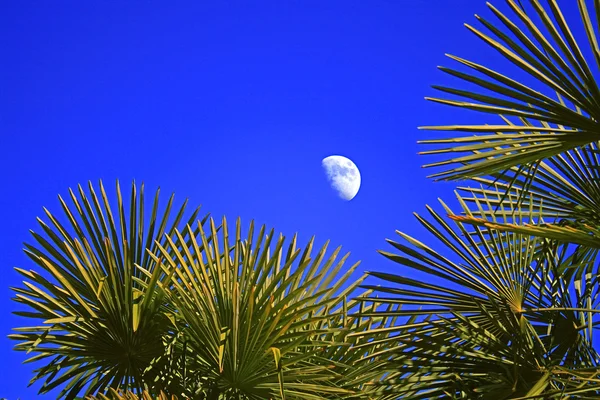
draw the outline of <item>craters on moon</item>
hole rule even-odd
[[[356,165],[349,159],[345,157],[337,155],[332,155],[322,160],[322,165],[328,180],[331,186],[341,199],[348,201],[354,198],[358,192],[360,187],[361,181],[360,173]]]

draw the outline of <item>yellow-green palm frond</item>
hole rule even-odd
[[[142,394],[138,395],[130,391],[126,392],[117,391],[113,389],[111,389],[108,394],[100,394],[96,396],[90,396],[86,397],[86,400],[177,400],[177,396],[170,396],[162,392],[157,396],[152,396],[149,392],[145,391]]]
[[[164,298],[154,290],[161,273],[147,251],[170,247],[171,242],[180,247],[190,240],[188,236],[174,236],[176,228],[196,220],[198,208],[184,219],[186,203],[177,208],[173,216],[173,195],[164,208],[159,207],[158,190],[148,214],[143,183],[139,186],[133,184],[129,201],[123,199],[118,182],[116,188],[116,205],[111,203],[101,181],[97,190],[90,182],[88,193],[80,186],[70,193],[71,206],[64,198],[59,197],[64,214],[62,218],[45,209],[47,222],[38,218],[42,233],[32,232],[36,245],[25,244],[25,252],[37,266],[37,270],[16,269],[25,279],[22,287],[13,288],[16,294],[15,300],[24,307],[15,314],[37,321],[36,325],[17,328],[10,337],[19,342],[14,348],[33,354],[27,361],[41,364],[31,382],[42,381],[40,393],[46,393],[56,388],[62,389],[56,398],[73,398],[80,393],[92,394],[110,387],[139,391],[152,387],[152,380],[145,376],[145,371],[153,359],[164,353],[163,338],[170,328],[162,310]],[[140,265],[150,272],[150,278],[142,274],[134,265]]]
[[[595,23],[600,11],[596,2],[589,8],[585,0],[577,0],[585,34],[576,39],[557,0],[529,0],[525,10],[516,0],[506,0],[510,13],[505,13],[488,3],[490,9],[495,18],[494,24],[483,17],[476,16],[482,28],[466,25],[469,30],[530,78],[529,83],[524,83],[487,66],[455,56],[449,56],[464,67],[465,71],[442,67],[441,70],[469,84],[474,89],[468,90],[437,86],[433,87],[451,98],[430,98],[430,100],[452,106],[497,115],[502,118],[496,125],[456,125],[425,127],[425,129],[471,133],[476,135],[421,141],[437,148],[423,153],[441,155],[442,159],[426,166],[445,168],[431,176],[441,179],[454,180],[499,173],[513,167],[531,165],[578,147],[600,140],[600,89],[593,71],[598,68],[587,61],[583,54],[591,49],[596,65],[600,60],[600,51]]]
[[[381,251],[383,255],[401,266],[407,272],[397,273],[371,272],[372,277],[380,278],[379,285],[367,285],[379,303],[397,306],[394,311],[376,310],[372,316],[392,316],[403,318],[398,324],[386,328],[390,335],[387,341],[395,340],[404,346],[385,349],[389,359],[387,367],[397,375],[378,382],[379,393],[409,399],[462,398],[466,399],[493,398],[504,399],[531,396],[535,393],[552,393],[565,387],[553,372],[556,365],[568,368],[594,368],[599,365],[600,359],[592,344],[593,325],[597,322],[597,278],[586,274],[573,282],[563,275],[564,267],[571,255],[563,247],[546,239],[518,233],[497,231],[493,226],[464,224],[457,217],[453,223],[429,207],[430,218],[417,216],[418,220],[436,239],[438,246],[432,247],[399,231],[402,241],[389,241],[395,252]],[[442,203],[447,214],[456,215],[449,207]],[[464,203],[463,213],[470,211]],[[532,217],[523,212],[524,220]],[[369,331],[357,335],[368,336]]]
[[[231,230],[224,218],[220,236],[212,219],[206,231],[198,224],[199,235],[192,235],[192,225],[182,231],[176,230],[176,236],[181,242],[186,232],[192,240],[191,246],[174,251],[176,238],[168,247],[160,246],[151,256],[160,265],[167,280],[159,280],[158,286],[177,310],[178,326],[185,341],[186,355],[184,363],[187,372],[185,385],[192,391],[201,391],[209,398],[219,395],[253,399],[273,398],[300,399],[350,398],[360,390],[360,384],[347,384],[341,372],[351,370],[343,341],[343,326],[354,323],[347,310],[359,306],[356,301],[346,301],[364,278],[348,281],[358,264],[343,268],[349,254],[339,257],[340,247],[327,256],[327,244],[313,253],[313,239],[303,250],[298,247],[295,235],[287,244],[284,237],[261,227],[256,238],[252,222],[244,235],[239,219]],[[149,279],[153,273],[141,268]]]

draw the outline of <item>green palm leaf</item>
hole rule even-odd
[[[594,142],[580,149],[575,149],[537,164],[534,172],[514,167],[501,174],[492,174],[491,178],[474,178],[481,187],[461,187],[463,200],[471,203],[478,202],[491,205],[479,215],[477,210],[472,211],[474,215],[487,218],[499,213],[500,209],[505,209],[504,214],[509,214],[519,205],[526,209],[531,208],[536,215],[549,222],[568,221],[598,224],[597,216],[600,212],[600,176],[598,152],[598,143]]]
[[[463,223],[481,226],[498,231],[518,233],[526,235],[535,236],[567,243],[577,244],[589,248],[600,249],[600,229],[589,225],[584,225],[580,228],[576,228],[569,226],[564,226],[553,224],[525,224],[521,225],[506,223],[495,223],[480,218],[457,216],[450,216],[454,220]]]
[[[152,257],[161,267],[165,276],[172,276],[173,280],[161,281],[157,284],[176,309],[181,322],[176,326],[186,338],[185,369],[191,373],[185,378],[186,395],[210,399],[225,398],[257,399],[272,398],[290,399],[367,398],[367,382],[385,373],[374,367],[379,359],[375,353],[384,346],[370,343],[368,349],[362,348],[360,340],[345,341],[345,337],[354,329],[362,332],[375,324],[388,323],[386,318],[359,318],[352,316],[352,311],[364,306],[361,301],[347,300],[364,278],[352,282],[348,280],[359,264],[355,264],[341,273],[348,254],[338,259],[339,247],[327,257],[325,244],[313,257],[313,239],[304,250],[297,247],[296,236],[287,245],[283,236],[274,236],[274,230],[267,233],[263,225],[255,239],[253,223],[244,236],[239,219],[231,232],[224,218],[220,236],[212,219],[208,232],[198,225],[199,235],[194,235],[190,226],[185,231],[192,240],[191,247],[184,247],[173,253],[169,250],[176,247],[174,238],[168,247],[158,246]],[[352,365],[360,361],[366,366],[360,374]],[[185,235],[176,230],[176,237],[181,241]],[[149,279],[152,272],[139,268]],[[363,360],[365,353],[372,354],[368,362]],[[182,345],[178,350],[181,358]]]
[[[177,400],[177,396],[169,396],[164,393],[154,397],[147,392],[144,392],[139,396],[132,392],[119,392],[113,389],[111,389],[108,395],[99,394],[98,396],[90,396],[85,399],[88,400]]]
[[[404,242],[388,241],[397,252],[381,252],[385,257],[422,276],[373,272],[372,276],[384,280],[382,285],[365,287],[378,293],[377,302],[400,307],[394,311],[377,310],[373,316],[393,316],[412,319],[388,328],[390,339],[403,343],[404,347],[388,348],[389,362],[386,367],[396,372],[396,379],[382,379],[380,393],[411,399],[458,398],[472,399],[483,398],[506,399],[562,390],[566,387],[553,373],[555,366],[569,368],[596,367],[600,360],[592,345],[592,327],[596,320],[592,300],[597,298],[596,279],[587,275],[576,282],[574,289],[563,275],[561,267],[570,256],[565,250],[543,239],[513,232],[500,232],[487,225],[468,225],[470,231],[458,221],[453,226],[432,209],[428,208],[432,218],[417,217],[419,221],[443,246],[437,250],[399,231]],[[451,209],[444,205],[447,214],[454,214]]]
[[[71,206],[61,196],[59,199],[65,215],[63,220],[45,209],[49,224],[38,218],[42,233],[31,232],[37,245],[25,245],[25,252],[39,268],[40,272],[16,268],[25,277],[24,286],[12,289],[16,292],[15,300],[25,307],[15,314],[35,320],[37,325],[18,328],[10,337],[19,342],[14,348],[35,354],[25,362],[44,363],[36,372],[31,382],[42,381],[40,393],[46,393],[56,388],[63,388],[56,398],[74,398],[81,392],[91,394],[109,387],[141,391],[152,386],[152,380],[144,374],[152,360],[164,353],[163,338],[170,326],[162,310],[164,298],[154,290],[162,273],[147,251],[173,246],[178,247],[191,240],[185,236],[174,236],[176,228],[196,219],[198,208],[184,220],[186,203],[179,207],[172,219],[173,195],[160,215],[158,191],[147,215],[144,187],[133,184],[129,201],[124,201],[118,182],[116,188],[116,207],[110,203],[102,182],[99,183],[99,196],[91,183],[87,195],[81,186],[70,192]],[[142,265],[151,276],[142,275],[134,266]]]
[[[514,15],[510,17],[488,3],[498,22],[494,24],[477,15],[484,29],[467,26],[474,34],[498,52],[512,64],[531,77],[531,85],[526,85],[485,66],[454,56],[449,56],[469,70],[465,72],[441,67],[443,71],[475,87],[472,91],[439,86],[434,88],[457,99],[429,98],[434,102],[501,116],[504,120],[504,125],[452,125],[423,128],[446,131],[474,132],[478,135],[445,139],[424,140],[420,143],[437,146],[435,150],[426,151],[422,154],[459,154],[454,157],[428,164],[427,167],[450,167],[431,176],[441,179],[457,179],[499,173],[512,167],[529,165],[599,140],[600,92],[591,67],[583,56],[583,52],[556,1],[529,0],[532,12],[541,22],[537,24],[514,0],[506,0]],[[599,15],[598,5],[591,11],[583,0],[578,3],[587,36],[587,41],[598,62],[600,53],[591,14]]]
[[[600,242],[600,233],[597,228],[600,199],[600,190],[597,167],[598,163],[596,142],[581,149],[576,149],[554,157],[546,162],[540,162],[535,171],[522,171],[514,167],[505,173],[492,175],[496,181],[486,178],[476,178],[475,182],[482,183],[481,187],[460,187],[459,201],[471,205],[465,217],[454,216],[462,222],[487,226],[499,230],[538,236],[568,244],[578,244],[577,253],[591,256],[590,263],[595,259]]]

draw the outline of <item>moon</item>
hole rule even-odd
[[[328,180],[332,187],[343,200],[348,201],[352,200],[355,197],[359,190],[361,182],[361,178],[359,170],[355,164],[349,159],[345,157],[337,155],[332,155],[322,160],[322,164]]]

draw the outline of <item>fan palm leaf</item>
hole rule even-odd
[[[391,333],[389,340],[401,341],[405,347],[387,349],[390,370],[396,373],[395,379],[382,379],[380,393],[410,399],[456,398],[475,399],[503,399],[533,396],[567,389],[554,372],[556,367],[575,368],[597,368],[600,359],[592,344],[592,331],[596,314],[591,301],[598,298],[597,279],[589,275],[578,280],[573,288],[563,276],[561,267],[569,258],[568,252],[548,240],[512,232],[500,232],[488,226],[464,225],[459,221],[449,222],[428,206],[431,219],[416,216],[420,222],[443,246],[437,250],[403,233],[398,232],[404,242],[388,241],[397,252],[381,252],[386,258],[425,276],[421,277],[375,272],[370,274],[384,281],[380,286],[366,285],[367,289],[376,291],[378,302],[399,307],[395,311],[378,310],[372,315],[411,318],[405,322],[384,329]],[[446,213],[454,214],[451,209],[444,204]],[[356,335],[370,335],[366,332]]]
[[[532,13],[528,13],[514,0],[505,0],[512,13],[511,18],[489,3],[489,8],[497,19],[496,25],[483,17],[477,16],[481,29],[466,25],[470,31],[531,78],[530,84],[525,84],[483,65],[455,56],[449,56],[467,69],[468,73],[441,66],[441,70],[473,86],[474,90],[463,90],[442,86],[433,86],[438,90],[455,98],[429,98],[429,100],[448,105],[502,116],[505,122],[495,125],[449,125],[423,128],[445,131],[456,131],[477,134],[446,139],[425,140],[420,143],[437,146],[435,150],[424,151],[423,154],[459,154],[427,165],[425,167],[447,167],[431,176],[441,179],[453,180],[499,173],[513,167],[531,165],[578,147],[600,140],[600,89],[580,43],[587,42],[598,64],[600,53],[595,26],[592,20],[600,14],[597,2],[591,10],[584,0],[577,0],[587,38],[577,40],[556,0],[528,0]],[[536,25],[533,14],[541,21]]]
[[[187,235],[191,240],[191,246],[176,249],[176,238],[169,238],[169,246],[160,245],[151,257],[162,267],[164,277],[173,278],[157,282],[162,292],[177,309],[178,326],[185,344],[185,369],[189,372],[185,378],[186,395],[209,399],[228,398],[253,399],[275,398],[298,399],[347,398],[359,397],[365,380],[358,375],[343,376],[352,370],[351,362],[362,359],[365,352],[348,351],[351,344],[343,341],[350,327],[358,324],[363,331],[368,326],[368,319],[356,320],[347,311],[361,306],[360,302],[347,300],[364,278],[352,282],[348,280],[359,263],[341,272],[348,255],[338,258],[340,248],[326,256],[327,243],[312,256],[313,238],[303,250],[297,247],[296,235],[286,244],[284,237],[261,227],[255,239],[253,222],[244,236],[239,218],[230,233],[227,221],[223,218],[221,235],[217,235],[216,224],[211,219],[207,232],[198,224],[198,235],[193,234],[192,227],[175,233],[179,242]],[[153,272],[139,268],[150,280]],[[183,348],[181,340],[176,352],[181,356]],[[371,378],[382,374],[378,371],[367,376]]]
[[[36,245],[25,244],[25,252],[37,266],[39,271],[16,268],[26,278],[22,287],[14,288],[15,300],[25,308],[15,314],[37,321],[36,325],[16,328],[17,333],[9,336],[18,342],[15,348],[34,355],[25,362],[44,363],[37,370],[31,382],[42,381],[40,393],[46,393],[56,388],[62,389],[56,397],[72,399],[80,393],[92,394],[110,387],[140,391],[150,387],[153,381],[144,374],[153,359],[164,353],[163,339],[170,326],[162,311],[163,297],[154,290],[161,273],[147,251],[170,246],[185,246],[186,236],[173,236],[176,228],[196,219],[199,208],[184,219],[186,202],[177,209],[173,218],[173,195],[162,212],[159,206],[159,191],[157,191],[149,214],[145,214],[147,208],[143,184],[139,186],[133,184],[129,201],[124,201],[118,182],[116,188],[116,207],[110,203],[104,187],[100,181],[99,196],[90,182],[88,195],[81,186],[70,192],[71,204],[58,196],[65,215],[62,219],[44,208],[48,222],[38,219],[42,233],[32,232]],[[134,266],[142,265],[151,276],[142,275]]]
[[[537,216],[549,222],[569,221],[597,224],[600,211],[600,160],[598,156],[598,143],[594,142],[582,148],[572,150],[537,164],[534,170],[526,170],[513,167],[502,173],[492,174],[490,178],[479,177],[474,179],[479,187],[463,186],[459,188],[466,195],[462,196],[465,201],[474,202],[478,200],[492,205],[481,214],[474,210],[473,214],[482,217],[489,217],[493,214],[497,214],[501,208],[512,209],[510,202],[522,204],[524,208],[532,208]]]
[[[600,205],[600,189],[597,176],[598,172],[597,143],[593,143],[580,149],[575,149],[538,164],[535,171],[520,171],[514,167],[502,174],[493,174],[494,181],[488,178],[474,178],[481,187],[460,187],[460,201],[474,205],[466,216],[453,216],[462,222],[487,226],[499,230],[538,236],[568,244],[578,244],[577,253],[589,259],[588,264],[593,264],[600,244],[600,233],[598,229]],[[523,221],[522,214],[524,208],[531,218],[527,221]]]

